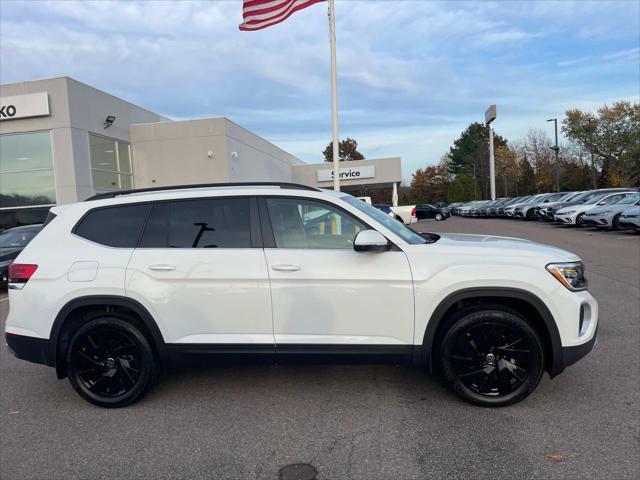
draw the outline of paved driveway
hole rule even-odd
[[[0,477],[4,479],[141,478],[275,479],[281,466],[294,462],[310,462],[319,469],[318,478],[344,479],[475,478],[639,478],[640,346],[640,236],[623,233],[601,233],[514,221],[453,218],[445,222],[417,223],[418,230],[484,233],[518,236],[551,244],[577,252],[585,261],[591,290],[601,305],[600,341],[593,353],[552,381],[545,377],[536,392],[521,404],[497,410],[473,407],[461,402],[437,381],[407,366],[273,366],[221,368],[170,374],[142,401],[122,410],[103,410],[83,402],[65,381],[57,381],[53,369],[16,360],[0,347]],[[0,318],[4,324],[8,303],[0,292]]]

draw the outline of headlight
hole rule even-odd
[[[605,212],[601,212],[597,214],[591,214],[594,215],[599,215],[604,216],[609,215],[613,213],[612,211],[603,211]]]
[[[584,275],[584,264],[581,262],[571,262],[569,263],[552,263],[547,265],[546,268],[553,276],[569,290],[574,291],[585,290],[587,287],[587,281]]]
[[[574,211],[576,210],[571,210],[569,211],[561,212],[557,212],[558,214],[565,215],[570,215],[576,212]]]

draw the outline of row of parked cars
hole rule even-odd
[[[493,201],[474,201],[449,205],[451,213],[455,215],[474,217],[501,217],[528,220],[538,220],[576,226],[591,226],[600,229],[626,229],[640,231],[640,188],[612,188],[573,192],[544,193],[514,198],[500,198]]]

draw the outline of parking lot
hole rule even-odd
[[[312,365],[220,367],[203,370],[170,373],[141,401],[125,409],[107,410],[92,406],[75,394],[67,382],[56,380],[54,369],[17,360],[0,345],[0,477],[4,479],[81,478],[145,478],[276,479],[282,466],[299,462],[315,465],[320,479],[491,478],[637,478],[640,474],[640,419],[640,235],[628,232],[599,232],[531,222],[453,217],[444,222],[421,222],[413,226],[419,231],[479,233],[522,237],[570,250],[583,257],[591,291],[600,304],[599,343],[591,354],[553,380],[545,377],[537,390],[523,402],[504,409],[488,409],[466,405],[436,379],[409,367],[381,365]],[[3,326],[9,306],[4,292],[0,292],[0,316]]]

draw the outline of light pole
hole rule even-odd
[[[558,161],[559,155],[558,137],[557,122],[557,118],[553,118],[546,121],[549,122],[554,121],[555,133],[555,146],[550,148],[555,152],[555,175],[556,191],[559,192],[560,190],[560,182],[559,163],[559,159]]]
[[[491,124],[496,118],[496,105],[490,105],[490,107],[486,110],[485,115],[485,122],[489,129],[489,156],[490,178],[491,196],[491,200],[496,200],[495,181],[495,162],[494,151],[493,130]]]

